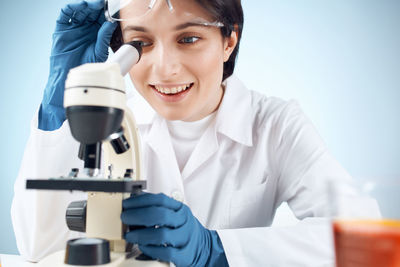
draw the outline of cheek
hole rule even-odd
[[[146,75],[147,73],[141,63],[143,62],[140,62],[132,68],[129,72],[130,77],[132,82],[137,90],[141,93],[144,91],[144,87],[148,78]]]
[[[199,72],[200,73],[204,75],[211,75],[223,68],[223,60],[222,56],[218,53],[205,53],[203,55],[193,59],[193,63],[192,66],[196,68]]]
[[[201,52],[203,53],[193,54],[190,58],[190,62],[186,63],[186,68],[198,78],[200,83],[222,82],[223,66],[224,63],[223,58],[223,51],[222,47],[218,46],[210,47],[205,51]]]

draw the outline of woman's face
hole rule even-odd
[[[223,63],[228,60],[237,42],[237,38],[234,32],[230,38],[223,38],[219,28],[215,26],[203,26],[199,21],[214,22],[210,15],[198,4],[193,0],[173,1],[174,9],[171,13],[165,1],[158,1],[151,11],[142,17],[127,21],[121,22],[121,26],[124,42],[139,41],[143,42],[143,53],[140,61],[130,71],[131,78],[136,88],[140,93],[160,115],[169,120],[196,121],[208,115],[217,109],[223,95],[222,85]],[[120,13],[121,18],[129,17],[129,10]]]

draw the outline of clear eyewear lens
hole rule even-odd
[[[105,0],[105,16],[107,20],[112,22],[117,21],[127,21],[136,19],[144,16],[151,11],[157,2],[157,0]],[[199,17],[194,17],[196,18],[191,18],[191,23],[205,26],[218,27],[224,27],[224,24],[218,21],[211,22]],[[169,10],[172,13],[174,10],[173,0],[165,0]],[[193,15],[188,12],[188,18],[193,17]]]
[[[130,20],[141,17],[147,14],[154,7],[158,0],[105,0],[105,16],[107,20],[112,22],[117,21],[125,21]],[[165,0],[171,13],[173,10],[173,5],[170,0]]]

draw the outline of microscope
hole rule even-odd
[[[142,254],[136,246],[125,242],[123,238],[124,234],[128,229],[120,220],[123,199],[141,192],[146,187],[146,183],[143,179],[141,169],[141,155],[139,134],[132,111],[126,106],[125,84],[123,76],[129,72],[130,68],[140,60],[141,52],[141,46],[135,42],[124,44],[106,63],[93,63],[85,64],[70,70],[66,81],[64,97],[64,105],[72,136],[80,143],[78,157],[84,161],[84,168],[81,175],[78,168],[74,168],[64,177],[44,179],[27,179],[26,189],[49,190],[72,190],[85,191],[88,195],[87,200],[74,202],[69,205],[66,212],[66,222],[70,230],[85,232],[87,237],[69,240],[64,251],[60,251],[50,255],[41,261],[38,266],[93,266],[116,267],[133,266],[164,267],[170,264],[153,260]]]

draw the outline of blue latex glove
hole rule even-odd
[[[39,129],[46,130],[54,130],[59,128],[66,119],[65,112],[63,105],[65,80],[70,69],[89,62],[102,62],[106,60],[108,56],[108,48],[113,33],[118,23],[110,23],[105,20],[103,8],[104,4],[104,0],[88,0],[77,3],[69,4],[62,9],[59,18],[57,19],[55,31],[53,35],[53,42],[50,60],[50,73],[39,112]]]
[[[146,255],[154,259],[158,259],[167,262],[173,262],[177,267],[184,266],[228,266],[227,261],[223,247],[219,237],[216,231],[209,230],[202,226],[200,222],[193,216],[189,208],[184,204],[162,194],[155,194],[145,193],[138,196],[134,196],[123,201],[123,206],[124,210],[121,217],[123,223],[137,229],[132,230],[126,234],[125,239],[130,243],[138,244],[141,251]]]

